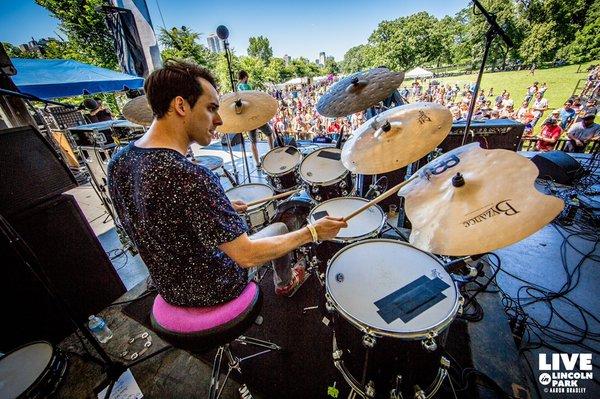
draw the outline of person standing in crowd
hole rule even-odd
[[[565,151],[570,152],[583,153],[588,143],[592,140],[597,140],[600,136],[600,124],[594,123],[595,114],[590,113],[585,115],[584,115],[581,122],[573,124],[568,132],[569,141],[565,147]]]
[[[562,130],[558,124],[556,118],[550,117],[545,121],[541,131],[538,137],[538,140],[536,144],[536,149],[539,151],[545,152],[553,150],[556,143],[562,134]]]
[[[572,107],[574,101],[569,99],[565,102],[563,107],[559,113],[560,122],[560,126],[562,130],[567,130],[572,121],[573,121],[576,114],[575,110]]]
[[[543,94],[540,90],[536,95],[536,98],[533,105],[533,109],[532,112],[534,116],[534,118],[532,122],[532,126],[535,126],[544,113],[548,108],[548,103],[547,99],[543,98]]]
[[[587,114],[592,114],[597,115],[598,111],[596,104],[596,100],[590,98],[582,108],[580,112],[578,113],[577,118],[575,122],[577,123],[582,121],[582,117]]]
[[[261,168],[261,164],[258,152],[257,145],[257,141],[258,129],[267,136],[268,141],[270,149],[274,148],[273,147],[273,132],[271,128],[267,122],[266,124],[258,128],[248,132],[251,143],[251,149],[255,163],[257,168]],[[245,91],[252,90],[252,86],[248,82],[249,76],[247,72],[241,69],[238,74],[238,80],[237,91]]]
[[[527,90],[526,97],[525,95],[525,100],[527,103],[528,104],[538,91],[538,83],[539,82],[535,81],[532,86],[530,86]]]

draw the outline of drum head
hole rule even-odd
[[[379,231],[382,227],[385,221],[385,216],[380,207],[374,205],[354,217],[348,221],[348,227],[340,230],[336,239],[345,241],[352,240],[352,241]],[[342,198],[335,198],[324,202],[315,207],[311,212],[309,219],[313,224],[321,215],[325,216],[342,217],[346,216],[359,208],[369,201],[365,199],[357,197],[344,197]]]
[[[49,343],[43,342],[38,342],[26,345],[7,354],[0,359],[0,398],[15,398],[27,391],[44,372],[50,363],[53,356],[53,348]]]
[[[331,259],[326,274],[326,290],[340,314],[354,324],[383,335],[407,339],[421,339],[426,337],[428,331],[433,330],[439,332],[453,319],[458,309],[458,293],[454,283],[439,261],[429,254],[403,242],[385,239],[372,239],[353,244],[342,249]],[[428,303],[426,297],[421,296],[426,289],[433,289],[432,299]],[[442,292],[436,294],[436,289]]]
[[[297,148],[288,146],[276,148],[268,152],[263,158],[262,167],[264,172],[271,175],[277,175],[291,171],[302,161],[302,155]]]
[[[237,200],[241,200],[245,202],[245,203],[275,195],[272,187],[268,185],[259,183],[252,183],[248,184],[244,184],[230,189],[225,192],[226,196],[232,201]],[[265,203],[260,203],[262,204],[257,204],[250,207],[247,209],[249,210],[265,205]]]
[[[324,148],[316,151],[307,156],[302,162],[300,169],[301,179],[310,183],[326,183],[340,178],[348,172],[341,161],[341,149],[331,148]]]

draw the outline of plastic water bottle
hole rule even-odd
[[[89,328],[99,342],[104,343],[108,342],[113,336],[112,331],[108,327],[105,321],[100,317],[94,315],[90,315],[88,319],[89,320],[88,325]]]

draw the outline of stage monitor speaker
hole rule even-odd
[[[539,179],[551,180],[557,183],[567,185],[572,184],[574,180],[582,176],[584,171],[579,162],[563,151],[551,151],[549,152],[541,153],[534,156],[531,160],[539,169]]]
[[[478,120],[473,120],[470,126],[470,132],[466,135],[465,144],[479,142],[481,147],[485,149],[505,149],[514,151],[518,151],[518,146],[525,127],[522,123],[508,119],[492,119],[480,121]],[[450,133],[438,147],[447,152],[462,145],[462,139],[466,122],[454,122],[451,129]]]
[[[0,213],[6,216],[28,209],[77,186],[76,179],[55,151],[37,129],[31,126],[0,130],[0,188]]]
[[[126,290],[117,273],[73,197],[65,193],[33,208],[7,218],[14,229],[31,249],[38,260],[42,270],[56,290],[56,294],[66,301],[78,322],[84,322],[89,315],[99,312],[123,294]],[[57,343],[73,331],[73,327],[59,310],[55,308],[52,300],[39,282],[15,254],[4,236],[0,233],[0,260],[3,266],[0,270],[0,310],[3,322],[3,337],[0,341],[0,352],[30,341],[42,339]]]
[[[232,146],[239,144],[241,144],[241,134],[239,133],[230,133],[226,134],[223,134],[221,139],[221,143],[223,146],[227,146],[227,139],[226,135],[228,136]]]

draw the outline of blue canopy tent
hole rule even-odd
[[[143,87],[144,79],[142,78],[70,60],[50,59],[27,59],[13,58],[12,62],[18,73],[12,77],[13,81],[22,93],[30,94],[43,99],[48,99],[122,90],[126,88],[131,89],[137,89]]]

